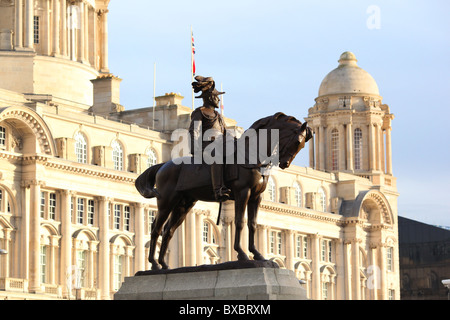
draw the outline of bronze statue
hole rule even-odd
[[[220,202],[224,199],[215,192],[219,186],[229,198],[235,201],[235,237],[234,248],[238,253],[237,257],[239,261],[245,261],[250,259],[242,249],[240,243],[241,232],[244,226],[244,212],[247,207],[249,235],[249,250],[253,255],[253,260],[264,260],[263,256],[258,252],[255,246],[255,234],[257,223],[257,216],[262,194],[266,187],[269,178],[261,169],[273,165],[277,165],[282,169],[289,167],[292,161],[308,140],[312,138],[312,131],[308,126],[291,116],[279,112],[274,115],[256,121],[247,131],[255,132],[258,143],[250,143],[245,134],[235,142],[237,146],[241,143],[247,148],[255,147],[258,154],[272,155],[277,152],[277,163],[269,163],[260,159],[253,163],[246,158],[244,163],[235,163],[225,165],[228,179],[223,179],[223,165],[218,169],[212,169],[207,165],[202,164],[180,163],[173,160],[153,166],[140,175],[136,181],[135,185],[140,194],[146,198],[157,198],[158,213],[152,225],[149,257],[149,261],[152,265],[152,270],[168,269],[165,259],[169,243],[175,231],[184,220],[197,201]],[[200,97],[204,99],[204,106],[194,111],[192,119],[206,119],[205,123],[214,126],[218,125],[218,131],[223,133],[225,129],[222,119],[214,109],[218,103],[218,93],[214,87],[214,81],[210,78],[196,77],[198,84],[193,84],[195,90],[203,91]],[[275,145],[267,144],[265,150],[260,150],[264,145],[259,142],[268,138],[263,135],[272,134],[276,135],[278,141]],[[194,178],[186,179],[181,189],[178,184],[183,172],[195,172]],[[154,258],[158,238],[161,234],[163,227],[162,240],[158,261]],[[216,173],[220,177],[213,177]],[[195,129],[191,128],[192,134]],[[208,140],[207,145],[212,142]]]
[[[203,92],[198,98],[203,98],[203,106],[194,110],[191,115],[191,121],[189,129],[191,140],[191,153],[195,155],[195,149],[200,149],[196,152],[202,152],[209,144],[217,139],[223,141],[222,137],[226,132],[226,127],[225,122],[221,115],[214,109],[219,108],[220,99],[218,97],[226,92],[220,92],[215,89],[215,81],[210,77],[195,76],[196,82],[191,83],[195,93]],[[230,199],[231,190],[226,187],[224,183],[223,163],[212,162],[210,166],[212,183],[215,199],[221,202]],[[201,138],[209,130],[215,131],[210,138],[206,142]]]

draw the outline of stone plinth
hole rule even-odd
[[[273,267],[269,261],[265,261],[266,267],[260,262],[248,261],[250,262],[231,262],[219,265],[192,267],[161,271],[146,271],[137,273],[135,277],[127,277],[119,290],[114,296],[114,300],[294,300],[306,300],[306,292],[301,286],[293,271]]]

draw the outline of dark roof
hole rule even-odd
[[[399,230],[399,243],[416,243],[433,242],[437,242],[450,241],[450,230],[448,230],[413,220],[399,216],[398,218]]]

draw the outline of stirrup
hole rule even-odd
[[[231,190],[224,186],[216,190],[215,191],[215,196],[216,200],[220,201],[221,202],[229,200],[231,196]]]

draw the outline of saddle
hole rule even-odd
[[[211,172],[210,165],[204,164],[186,164],[185,162],[182,166],[175,191],[183,191],[201,187],[212,186],[211,177]],[[238,166],[234,164],[226,164],[224,168],[224,178],[225,182],[233,181],[238,179]]]

